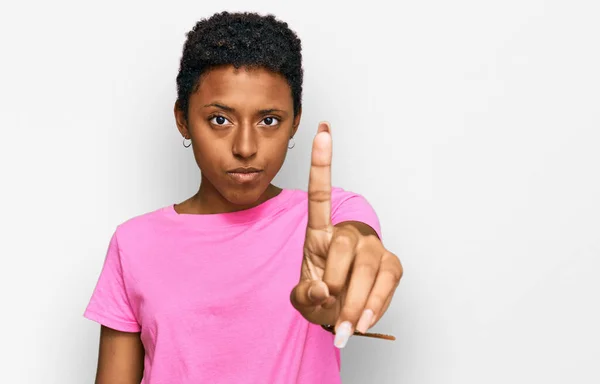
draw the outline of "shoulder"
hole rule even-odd
[[[339,208],[349,203],[360,202],[358,203],[368,204],[368,203],[365,197],[359,193],[353,191],[347,190],[341,187],[333,186],[331,192],[331,198],[332,212],[334,212]],[[308,192],[304,190],[292,190],[295,192],[290,200],[291,204],[305,203],[308,199]]]
[[[169,206],[163,207],[131,217],[117,225],[114,235],[120,246],[121,246],[133,243],[139,243],[140,239],[146,242],[151,238],[164,227],[164,223],[168,220],[168,212]]]
[[[344,189],[340,187],[332,187],[332,204],[336,204],[334,203],[340,204],[346,200],[348,199],[355,198],[364,198],[362,195],[356,192]]]

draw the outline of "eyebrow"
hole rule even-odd
[[[216,107],[218,108],[232,113],[235,112],[235,109],[231,107],[218,103],[212,103],[204,105],[204,107]],[[278,109],[274,108],[271,108],[267,109],[263,109],[258,111],[259,114],[267,114],[275,112],[285,113],[285,111]]]
[[[208,104],[204,105],[205,109],[207,107],[216,107],[224,110],[230,112],[234,112],[235,110],[234,108],[230,107],[217,103],[210,103],[212,104]]]
[[[259,114],[267,114],[275,112],[284,113],[284,114],[286,113],[285,111],[273,108],[269,109],[258,110]]]

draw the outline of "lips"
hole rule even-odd
[[[256,182],[262,175],[263,171],[260,169],[252,167],[241,167],[235,169],[229,170],[227,173],[235,182],[244,184],[249,183]]]
[[[228,173],[251,173],[262,172],[262,170],[257,168],[251,167],[238,167],[240,168],[233,169],[228,171]]]

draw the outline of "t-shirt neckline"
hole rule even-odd
[[[279,211],[281,206],[287,201],[293,192],[293,190],[283,188],[279,194],[254,207],[234,212],[210,214],[200,214],[178,213],[175,209],[175,204],[171,204],[163,208],[167,215],[181,221],[193,222],[197,224],[209,226],[238,225],[252,223],[271,216],[275,213]]]

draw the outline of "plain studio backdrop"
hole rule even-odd
[[[296,141],[276,182],[285,187],[307,188],[311,142],[320,119],[332,122],[334,146],[333,184],[363,194],[378,212],[383,228],[384,244],[401,258],[406,272],[391,307],[375,330],[396,335],[396,342],[353,337],[343,352],[342,380],[346,383],[470,384],[489,383],[600,383],[600,22],[598,1],[457,1],[281,2],[207,1],[117,2],[40,1],[3,3],[0,10],[1,241],[0,287],[2,307],[0,354],[0,383],[92,383],[96,367],[99,326],[81,317],[101,269],[110,236],[118,224],[133,216],[182,200],[194,193],[200,179],[191,151],[184,149],[171,112],[176,95],[175,78],[186,32],[200,19],[220,10],[269,12],[289,23],[302,39],[305,71],[304,115]]]

